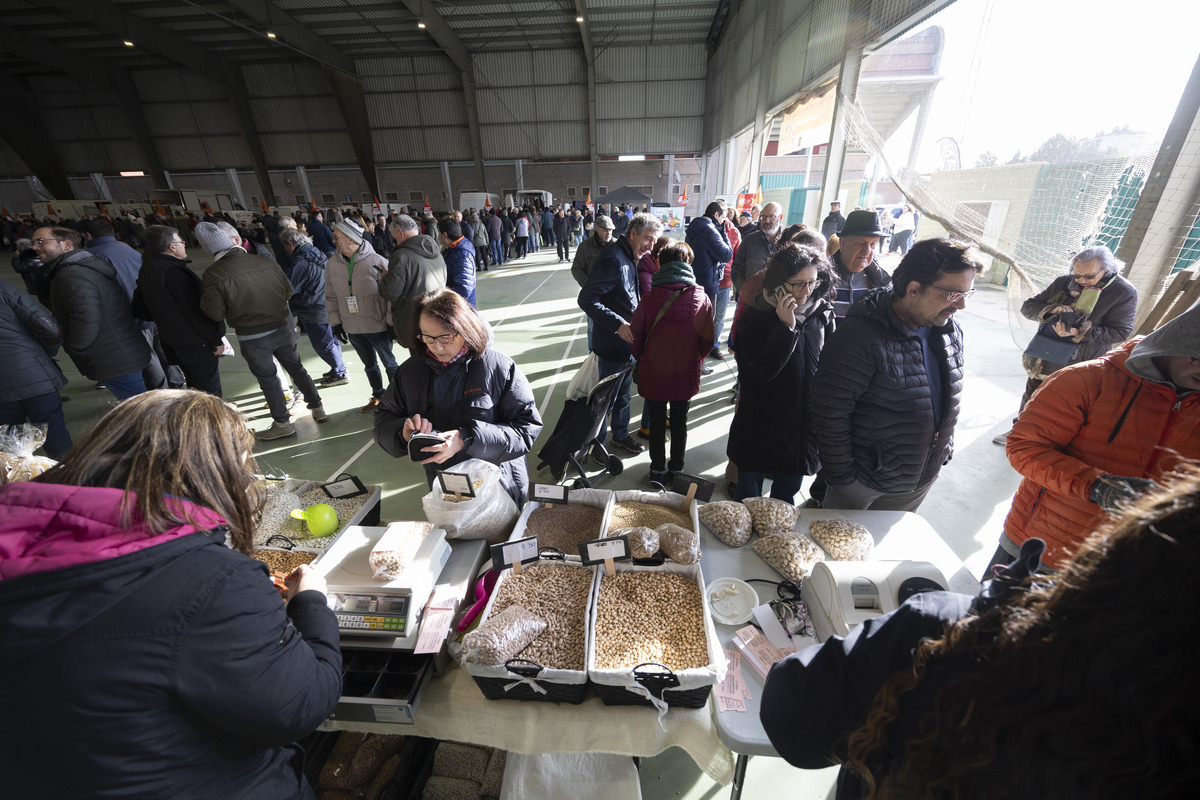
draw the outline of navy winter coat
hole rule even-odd
[[[136,284],[143,262],[142,254],[111,236],[94,237],[86,250],[112,264],[116,271],[117,280],[128,299],[132,300]],[[142,329],[153,328],[154,322],[138,321]]]
[[[332,232],[330,228],[322,222],[310,218],[306,225],[306,228],[316,247],[328,256],[336,249],[332,237]]]
[[[387,452],[396,458],[408,458],[408,448],[401,435],[405,420],[416,414],[428,419],[437,431],[460,430],[464,443],[463,450],[441,465],[424,465],[431,488],[437,472],[472,458],[481,459],[502,467],[504,487],[520,508],[524,504],[529,482],[526,458],[543,426],[530,386],[524,375],[511,359],[489,345],[479,357],[466,356],[445,366],[425,352],[412,356],[400,365],[374,416],[375,441]]]
[[[822,468],[829,484],[843,485],[856,481],[883,493],[911,492],[931,484],[953,453],[953,436],[959,409],[964,364],[962,330],[953,318],[945,325],[932,331],[931,346],[937,356],[943,387],[941,426],[936,423],[921,339],[894,311],[892,289],[877,289],[853,305],[823,349],[814,389],[813,409],[820,423],[817,431]]]
[[[475,252],[473,244],[464,236],[451,246],[442,250],[442,256],[446,266],[446,286],[464,297],[472,307],[476,307],[476,289]]]
[[[4,354],[5,367],[0,372],[0,403],[7,403],[55,392],[68,382],[51,358],[58,350],[62,340],[61,328],[53,316],[30,295],[7,282],[0,281],[0,353]]]
[[[622,237],[603,249],[591,268],[586,282],[578,297],[578,305],[595,323],[593,333],[593,351],[599,357],[616,361],[628,361],[631,356],[629,345],[616,334],[620,326],[629,323],[640,300],[637,266],[627,239]]]
[[[288,301],[289,307],[298,320],[308,323],[320,325],[328,324],[328,318],[325,306],[325,268],[328,258],[314,245],[303,245],[292,252],[290,267],[284,270],[294,291]]]
[[[692,220],[686,231],[685,242],[692,248],[694,255],[692,266],[696,279],[710,298],[715,296],[723,273],[724,264],[733,259],[733,251],[723,227],[718,226],[710,217],[701,216]]]

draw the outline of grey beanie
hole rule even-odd
[[[364,238],[365,233],[364,229],[354,218],[345,218],[334,227],[336,229],[356,243],[361,244]]]
[[[194,232],[201,246],[212,255],[216,255],[230,249],[233,245],[229,235],[219,228],[217,224],[206,222],[200,222],[196,227]]]

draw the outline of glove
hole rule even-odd
[[[1140,495],[1157,486],[1154,481],[1135,477],[1127,477],[1105,474],[1095,481],[1090,492],[1090,500],[1096,503],[1105,511],[1111,514],[1123,513],[1127,506],[1136,501]]]
[[[391,325],[387,325],[387,330],[389,337],[389,341],[397,341],[396,333],[395,328]]]
[[[349,340],[348,335],[345,333],[343,325],[339,324],[332,326],[332,332],[341,344],[348,344]]]

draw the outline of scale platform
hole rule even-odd
[[[424,540],[401,576],[390,581],[381,581],[374,578],[368,559],[372,549],[387,531],[387,527],[348,526],[314,566],[326,579],[330,609],[335,613],[344,644],[349,636],[360,636],[379,641],[386,636],[388,648],[410,650],[416,645],[419,629],[419,617],[450,555],[451,549],[442,529],[433,529]]]

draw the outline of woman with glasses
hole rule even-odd
[[[525,459],[543,426],[530,386],[512,359],[495,349],[490,328],[454,290],[440,289],[423,295],[414,302],[411,334],[417,352],[398,367],[394,379],[375,412],[374,433],[379,446],[395,457],[408,457],[408,442],[413,433],[438,433],[444,442],[423,449],[429,456],[421,461],[431,488],[437,472],[474,457],[502,467],[504,487],[521,508],[528,488],[528,471]]]
[[[834,328],[833,306],[829,301],[836,280],[829,261],[822,250],[790,242],[776,249],[766,262],[761,292],[749,300],[749,306],[737,322],[736,345],[740,395],[728,438],[727,455],[738,468],[738,481],[733,492],[737,501],[762,495],[763,478],[772,476],[771,496],[792,503],[804,476],[815,473],[819,465],[813,416],[808,412],[812,384],[824,342]]]

